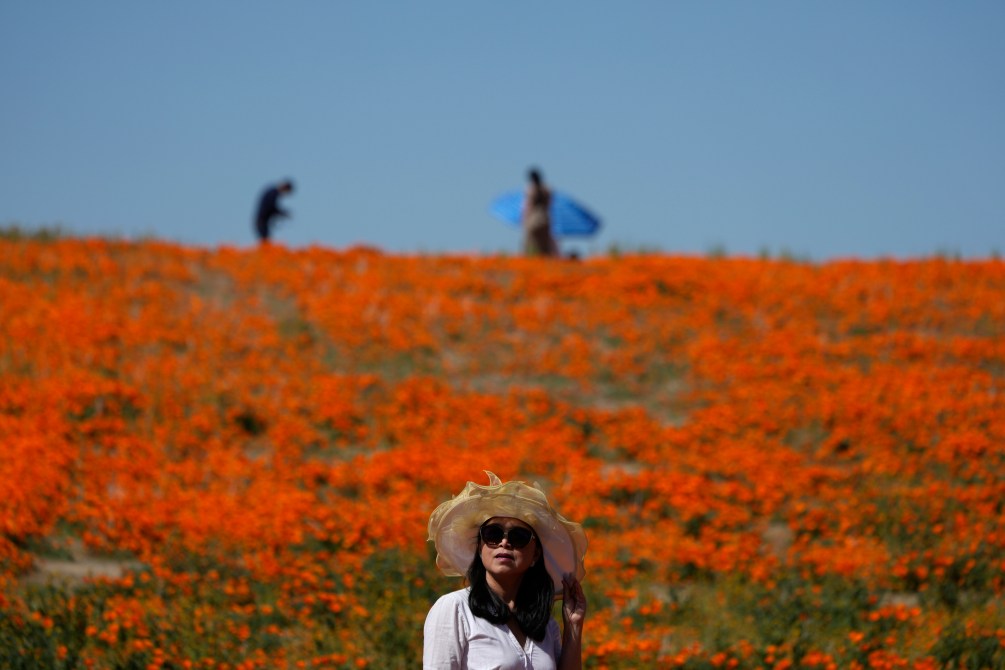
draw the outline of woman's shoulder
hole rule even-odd
[[[468,603],[468,589],[461,589],[441,596],[434,602],[427,613],[426,620],[427,636],[432,628],[453,628],[460,625],[466,628],[473,616]]]
[[[439,597],[432,607],[436,608],[468,608],[468,596],[471,588],[464,588],[451,592],[447,593]]]

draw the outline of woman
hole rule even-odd
[[[528,173],[529,181],[522,208],[521,217],[524,236],[524,251],[528,255],[558,256],[558,248],[551,230],[550,210],[551,204],[551,192],[544,184],[539,171],[531,168]]]
[[[568,521],[554,510],[542,490],[518,481],[504,483],[488,471],[489,487],[468,482],[460,494],[436,508],[429,521],[429,540],[435,543],[438,567],[448,576],[466,575],[469,587],[441,596],[429,611],[424,626],[423,669],[430,670],[533,668],[537,670],[566,670],[582,668],[582,633],[587,603],[580,582],[585,573],[586,535],[579,524]],[[557,593],[563,598],[563,633],[550,612]]]

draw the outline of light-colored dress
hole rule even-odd
[[[524,253],[533,256],[558,256],[558,251],[557,245],[552,234],[550,216],[551,193],[545,186],[537,187],[532,185],[528,187],[522,214],[522,223],[524,238]]]
[[[561,649],[560,632],[557,622],[553,619],[549,622],[544,639],[539,643],[528,636],[522,647],[507,624],[494,624],[473,614],[468,603],[469,587],[441,596],[427,614],[424,627],[423,670],[555,670]]]

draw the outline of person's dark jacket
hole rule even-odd
[[[278,206],[278,198],[282,194],[276,185],[268,188],[263,192],[259,202],[258,211],[256,217],[256,230],[261,237],[266,238],[269,236],[272,220],[277,217],[287,217],[289,213]]]

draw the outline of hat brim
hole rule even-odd
[[[586,536],[580,524],[567,520],[552,507],[543,491],[536,486],[517,481],[501,483],[495,475],[486,471],[490,478],[490,485],[486,486],[468,482],[460,494],[438,506],[431,516],[428,528],[430,541],[434,542],[437,553],[436,564],[446,576],[463,576],[476,555],[478,528],[487,520],[494,517],[507,517],[519,519],[532,527],[540,540],[546,568],[554,583],[556,595],[560,597],[563,591],[562,578],[569,573],[581,580],[585,575]]]

